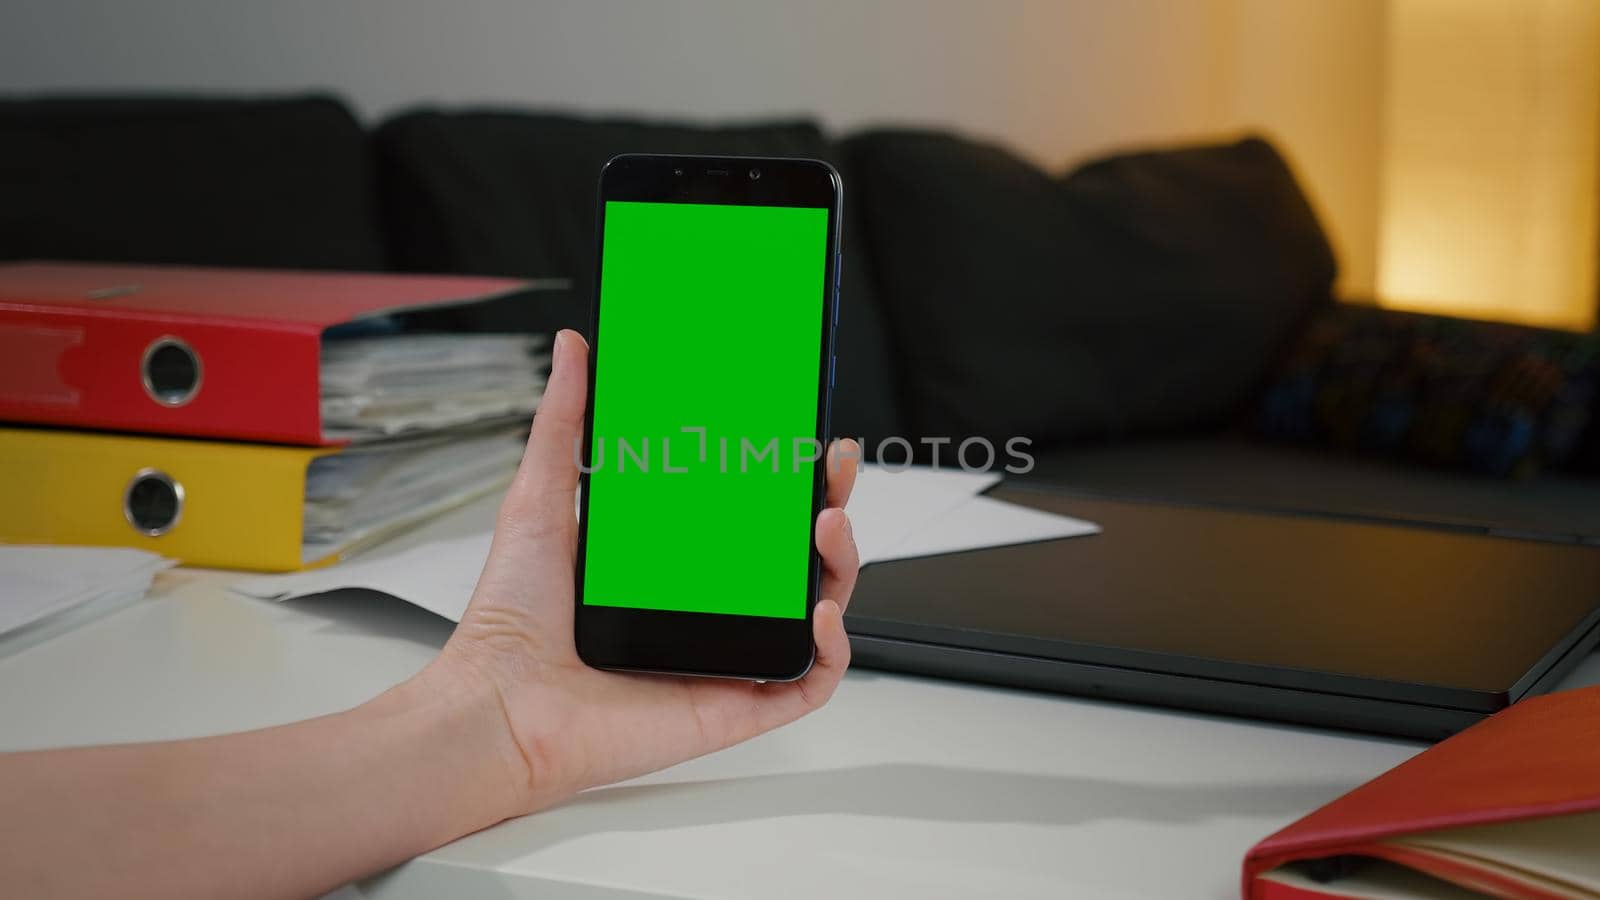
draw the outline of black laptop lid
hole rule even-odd
[[[1445,529],[1111,499],[1002,485],[995,497],[1098,522],[1105,530],[1100,535],[876,564],[864,569],[848,619],[851,634],[1163,673],[1487,712],[1517,700],[1600,619],[1600,548],[1494,537]]]

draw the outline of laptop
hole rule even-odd
[[[1549,690],[1600,641],[1600,547],[1493,536],[1474,529],[1194,506],[1099,496],[1005,483],[990,493],[997,498],[1098,522],[1103,534],[874,564],[863,569],[847,618],[855,661],[862,666],[1041,690],[1433,740],[1443,738],[1524,697]]]

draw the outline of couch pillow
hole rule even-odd
[[[378,131],[379,161],[392,250],[399,267],[413,271],[571,278],[575,288],[561,297],[541,296],[537,304],[512,299],[471,312],[469,326],[543,331],[566,326],[587,332],[594,262],[597,177],[605,161],[618,153],[633,152],[810,157],[837,163],[832,146],[810,122],[789,122],[712,127],[502,111],[470,112],[417,111],[389,120]],[[844,268],[837,349],[834,432],[843,435],[870,436],[896,434],[900,425],[894,355],[881,324],[871,270],[853,222],[855,179],[845,170]]]
[[[1330,248],[1285,163],[1261,140],[1112,156],[1056,178],[1000,148],[941,133],[879,130],[848,140],[847,152],[863,186],[864,217],[890,330],[905,362],[906,399],[912,426],[924,436],[1028,437],[1043,447],[1069,440],[1220,425],[1251,398],[1286,339],[1310,310],[1328,299],[1335,268]]]
[[[375,215],[366,134],[344,106],[330,98],[306,97],[264,100],[79,98],[0,101],[0,259],[45,258],[187,264],[363,270],[384,269],[382,242]]]
[[[1296,343],[1261,401],[1257,428],[1264,436],[1389,456],[1501,476],[1528,476],[1542,468],[1580,464],[1584,431],[1593,428],[1593,408],[1600,396],[1600,334],[1587,335],[1354,306],[1337,306],[1321,313]]]

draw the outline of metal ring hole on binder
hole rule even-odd
[[[190,346],[176,337],[164,336],[151,343],[144,353],[141,363],[141,380],[146,393],[157,402],[170,407],[182,406],[192,400],[201,386],[203,372],[200,358]]]
[[[134,529],[148,536],[159,536],[168,532],[178,524],[182,517],[185,495],[183,486],[163,471],[145,467],[134,474],[125,491],[123,511],[126,519]]]

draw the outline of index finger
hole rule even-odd
[[[861,456],[861,446],[853,439],[846,438],[833,441],[828,448],[826,467],[827,475],[825,507],[840,508],[845,507],[853,489]]]

